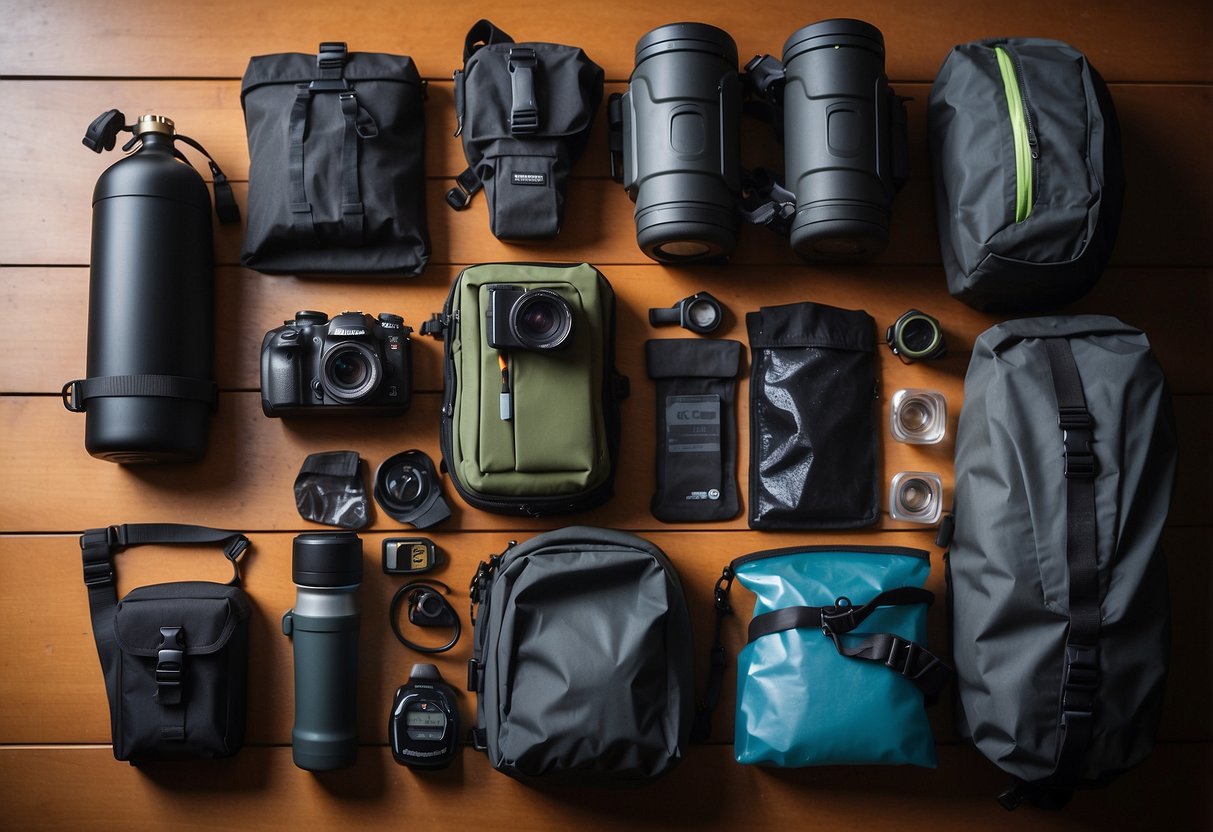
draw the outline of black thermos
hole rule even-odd
[[[92,456],[121,463],[195,460],[205,455],[215,391],[212,361],[214,308],[211,201],[204,179],[176,152],[174,122],[161,116],[144,115],[131,127],[120,129],[121,113],[109,135],[109,148],[118,129],[132,130],[140,147],[102,173],[94,190],[86,380],[70,382],[63,391],[68,409],[86,411],[85,447]]]

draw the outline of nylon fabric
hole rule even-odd
[[[734,751],[737,762],[788,767],[847,764],[908,764],[933,767],[937,761],[922,694],[910,681],[879,664],[840,656],[832,640],[818,628],[786,630],[764,635],[747,644],[739,653]],[[792,551],[753,555],[734,561],[736,579],[755,595],[754,616],[794,606],[828,607],[843,595],[859,606],[889,588],[924,585],[930,570],[926,552],[916,550],[850,551],[842,546],[836,550]],[[879,607],[849,634],[892,633],[919,644],[926,644],[926,605]]]
[[[657,547],[630,534],[575,526],[539,536],[507,552],[494,573],[477,620],[475,654],[483,662],[483,683],[477,693],[478,728],[484,732],[489,760],[498,769],[519,779],[561,779],[595,783],[646,782],[663,775],[681,759],[688,739],[693,710],[690,621],[680,583],[671,563]]]
[[[965,384],[965,400],[956,440],[955,531],[949,556],[954,657],[959,683],[958,726],[988,758],[1012,775],[1029,782],[1050,778],[1057,763],[1061,690],[1070,617],[1067,554],[1067,482],[1063,472],[1063,444],[1045,338],[1068,339],[1094,424],[1096,561],[1099,592],[1099,674],[1092,741],[1078,778],[1093,782],[1138,763],[1152,746],[1160,711],[1166,673],[1169,624],[1166,578],[1159,542],[1171,498],[1176,452],[1169,393],[1144,334],[1112,317],[1087,315],[1012,321],[989,329],[977,339]]]
[[[950,293],[974,307],[987,310],[1030,309],[1061,305],[1082,296],[1095,284],[1110,255],[1119,223],[1124,186],[1116,112],[1103,81],[1081,52],[1062,42],[1028,37],[972,42],[955,47],[939,71],[928,100],[928,128],[941,252]],[[1004,49],[1013,62],[1034,141],[1031,163],[1033,188],[1030,216],[1016,223],[1016,145],[995,46]]]

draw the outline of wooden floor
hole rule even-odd
[[[302,829],[332,827],[589,829],[686,827],[733,829],[1208,829],[1213,827],[1213,626],[1209,610],[1213,576],[1213,345],[1213,7],[1205,0],[1144,6],[1135,0],[899,3],[691,2],[332,2],[0,0],[0,297],[6,301],[0,339],[0,825],[7,829],[227,828]],[[714,577],[731,557],[765,547],[838,541],[912,545],[932,549],[932,588],[943,596],[942,564],[929,532],[884,518],[877,531],[841,534],[760,534],[746,530],[744,518],[705,526],[663,526],[647,512],[653,485],[654,389],[642,366],[647,310],[707,288],[732,308],[731,336],[744,341],[743,313],[763,305],[804,299],[868,310],[882,327],[912,304],[941,318],[953,350],[942,362],[907,367],[880,350],[881,387],[930,386],[946,392],[955,424],[969,352],[976,334],[997,321],[948,298],[940,265],[924,146],[925,102],[931,79],[953,43],[1014,33],[1056,37],[1084,49],[1109,82],[1122,122],[1130,190],[1113,263],[1099,287],[1070,311],[1111,312],[1147,330],[1171,382],[1183,453],[1167,535],[1174,608],[1173,669],[1158,748],[1145,764],[1100,793],[1078,795],[1065,815],[1004,811],[994,801],[1003,775],[956,737],[946,700],[931,715],[941,754],[937,771],[880,768],[767,771],[738,766],[727,743],[732,694],[726,692],[716,744],[695,748],[668,779],[633,793],[532,789],[497,774],[470,748],[445,773],[415,774],[394,764],[385,745],[389,698],[416,657],[395,643],[384,619],[395,582],[377,569],[380,539],[400,529],[380,516],[367,534],[359,699],[361,748],[357,767],[320,778],[291,765],[291,651],[277,621],[292,602],[290,542],[305,526],[295,512],[290,485],[306,453],[352,447],[373,465],[397,450],[418,446],[436,457],[441,347],[427,338],[415,343],[416,403],[403,421],[338,419],[290,424],[261,416],[256,359],[261,335],[300,308],[399,312],[415,327],[439,306],[460,267],[489,260],[588,260],[606,272],[620,297],[619,356],[634,393],[624,406],[625,440],[617,497],[602,509],[569,519],[639,531],[667,550],[684,577],[696,626],[698,679],[704,678]],[[647,262],[635,245],[630,202],[608,176],[604,118],[573,176],[565,231],[556,242],[506,246],[490,236],[483,197],[462,215],[448,211],[440,196],[464,164],[454,129],[451,77],[467,26],[484,15],[518,38],[580,44],[605,69],[609,93],[624,88],[636,39],[653,26],[685,18],[714,23],[733,33],[742,55],[778,51],[792,28],[829,16],[860,16],[884,30],[892,82],[910,101],[913,178],[896,200],[888,253],[865,267],[828,269],[798,263],[783,241],[749,228],[730,266],[669,269]],[[314,50],[319,41],[336,39],[356,50],[409,53],[429,80],[427,184],[434,257],[423,277],[399,282],[297,280],[264,276],[238,268],[239,230],[217,232],[219,408],[208,459],[198,464],[127,469],[90,458],[83,449],[84,419],[62,409],[60,384],[84,374],[91,187],[117,155],[95,156],[79,145],[85,125],[106,108],[165,114],[214,153],[244,200],[248,161],[239,101],[239,78],[251,54]],[[88,615],[76,537],[85,527],[139,521],[195,522],[251,532],[246,585],[255,604],[248,746],[232,761],[133,768],[111,757],[106,702]],[[518,522],[456,506],[453,519],[433,536],[450,560],[438,577],[461,590],[479,560],[509,540],[565,521]],[[122,555],[118,589],[165,580],[224,577],[213,553],[152,550]],[[951,440],[924,451],[884,440],[883,480],[904,469],[938,470],[951,488]],[[776,147],[762,124],[745,124],[746,159],[776,161]],[[459,681],[470,650],[467,639],[437,662],[448,680]],[[931,641],[946,646],[943,608],[931,611]],[[739,470],[746,472],[745,408]],[[728,630],[731,651],[740,644],[740,626]]]

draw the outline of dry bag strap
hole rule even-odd
[[[184,377],[149,374],[109,376],[69,381],[62,388],[61,395],[65,408],[73,412],[84,412],[89,399],[108,397],[155,397],[179,399],[203,402],[215,408],[218,399],[215,381]]]
[[[726,566],[716,585],[714,593],[715,621],[714,645],[710,650],[708,679],[703,699],[696,711],[690,738],[692,742],[706,742],[710,735],[712,715],[719,702],[723,684],[723,677],[728,662],[722,640],[723,620],[734,612],[727,597],[735,574],[731,566]]]
[[[114,620],[117,603],[112,556],[129,546],[145,544],[199,544],[220,543],[224,545],[224,556],[232,563],[234,574],[228,585],[240,585],[238,561],[249,545],[248,538],[237,532],[183,524],[131,524],[87,530],[80,538],[84,582],[88,592],[91,622],[100,661],[111,703],[120,699]],[[164,705],[180,704],[185,637],[178,627],[162,627],[156,668],[157,700]]]
[[[1068,571],[1070,624],[1067,636],[1059,709],[1059,744],[1055,773],[1047,780],[1062,785],[1072,785],[1080,779],[1084,760],[1091,740],[1094,717],[1095,694],[1099,683],[1099,649],[1100,613],[1095,496],[1096,463],[1092,448],[1094,424],[1087,407],[1081,380],[1069,341],[1063,338],[1050,338],[1045,341],[1057,401],[1063,448],[1062,468],[1066,483],[1067,536],[1066,553]]]
[[[832,632],[839,635],[850,632],[857,627],[879,607],[920,604],[931,605],[934,601],[934,593],[918,587],[900,587],[889,590],[885,590],[863,605],[855,606],[845,596],[837,599],[833,606],[825,607],[798,606],[782,608],[758,615],[751,620],[748,630],[748,642],[752,642],[763,636],[787,630],[800,628],[817,629],[827,628]]]

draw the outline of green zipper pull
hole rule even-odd
[[[1038,158],[1035,135],[1027,108],[1026,100],[1021,91],[1021,83],[1014,59],[1009,51],[1000,46],[994,46],[1007,102],[1015,151],[1016,181],[1015,223],[1021,223],[1030,216],[1033,202],[1033,161]]]

